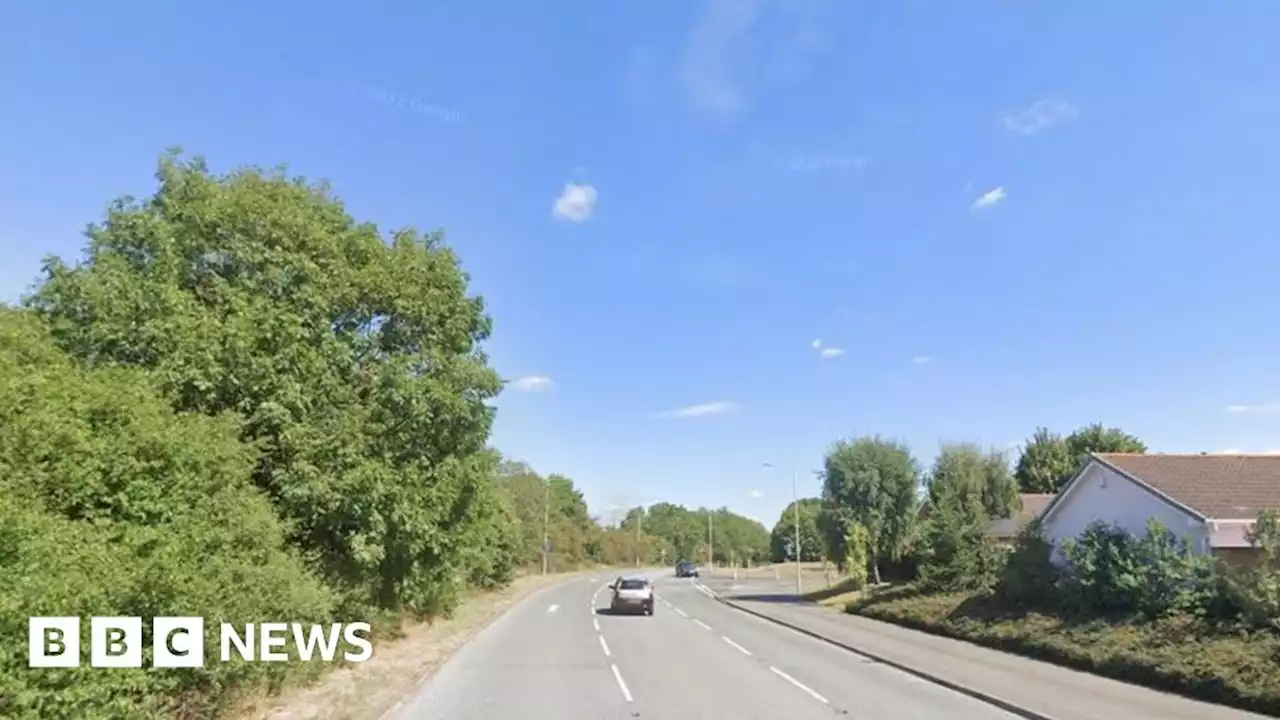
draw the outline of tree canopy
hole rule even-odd
[[[799,509],[800,544],[801,548],[800,560],[806,562],[818,561],[825,557],[825,541],[819,529],[818,520],[822,502],[820,498],[803,498],[798,501]],[[772,531],[770,540],[771,556],[773,563],[796,559],[794,549],[796,533],[796,504],[793,500],[782,512]]]
[[[866,529],[875,581],[879,583],[879,563],[881,559],[894,559],[900,555],[912,533],[918,506],[919,464],[905,444],[875,436],[838,441],[825,456],[823,474],[823,509],[819,522],[830,557],[841,563],[846,556],[845,540],[855,522]]]
[[[1075,430],[1066,437],[1039,426],[1024,447],[1016,465],[1015,477],[1022,492],[1033,493],[1057,493],[1079,466],[1087,453],[1145,453],[1148,449],[1140,440],[1118,428],[1106,427],[1099,422]]]

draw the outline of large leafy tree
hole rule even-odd
[[[818,517],[821,506],[821,498],[803,498],[799,501],[800,561],[816,561],[822,559],[825,553],[825,542],[818,528]],[[781,514],[771,533],[770,543],[772,560],[778,562],[795,559],[794,547],[796,535],[796,502],[791,502]]]
[[[1066,438],[1066,444],[1074,461],[1079,464],[1085,454],[1092,453],[1147,453],[1147,447],[1140,439],[1115,427],[1106,427],[1100,423],[1094,423],[1087,426],[1077,429]]]
[[[1054,433],[1044,427],[1038,427],[1023,448],[1016,465],[1014,476],[1021,491],[1027,493],[1054,493],[1073,471],[1075,465],[1072,454],[1065,440],[1060,434]]]
[[[1018,487],[1010,472],[1005,457],[996,451],[983,452],[978,446],[971,444],[951,444],[942,448],[927,479],[928,493],[931,507],[936,508],[940,498],[953,488],[976,495],[986,515],[991,518],[1010,518],[1018,507]]]
[[[919,484],[919,464],[904,444],[874,436],[838,442],[829,450],[824,461],[823,478],[823,510],[819,520],[828,553],[841,564],[846,556],[845,543],[853,523],[860,523],[867,531],[874,581],[880,583],[879,560],[899,557],[911,535],[917,515],[917,488]]]
[[[1015,476],[1022,492],[1053,493],[1060,491],[1088,453],[1147,453],[1147,446],[1136,437],[1114,427],[1107,427],[1100,423],[1094,423],[1076,430],[1065,438],[1040,426],[1024,448],[1017,464]]]
[[[84,261],[73,267],[57,259],[47,260],[44,283],[26,303],[49,321],[59,346],[85,363],[145,368],[175,409],[213,415],[231,411],[239,418],[242,436],[261,450],[252,477],[286,520],[290,538],[351,601],[429,611],[454,603],[480,527],[491,527],[493,459],[485,447],[493,412],[486,404],[502,387],[479,346],[491,331],[482,300],[467,293],[467,278],[440,236],[402,229],[387,241],[372,224],[355,222],[324,186],[250,169],[215,178],[200,159],[186,162],[171,154],[160,162],[157,192],[145,200],[121,199],[112,205],[104,222],[89,229]]]

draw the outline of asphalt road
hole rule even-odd
[[[520,603],[465,646],[393,716],[399,720],[462,720],[500,718],[528,720],[611,720],[617,718],[799,720],[840,717],[862,720],[936,720],[1013,720],[1015,716],[979,701],[729,608],[703,594],[691,580],[672,578],[670,570],[652,572],[659,600],[654,617],[608,615],[609,577],[581,578],[545,589]]]

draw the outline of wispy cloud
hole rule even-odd
[[[711,402],[683,407],[658,413],[657,417],[670,419],[703,417],[729,414],[737,411],[740,407],[733,402],[723,401]]]
[[[916,356],[911,359],[911,362],[918,365],[927,364],[934,362],[935,358],[931,356]]]
[[[459,124],[464,122],[465,118],[460,111],[427,103],[419,99],[383,88],[356,83],[351,83],[351,90],[356,93],[376,103],[414,114],[423,115],[448,124]]]
[[[508,382],[508,385],[513,389],[522,392],[541,392],[549,390],[554,386],[554,382],[549,377],[537,375],[532,375],[519,378]]]
[[[754,489],[750,491],[751,498],[764,498],[764,492],[758,489]]]
[[[1031,135],[1056,125],[1076,119],[1079,114],[1077,108],[1068,102],[1060,100],[1045,100],[1034,103],[1029,108],[1002,116],[1001,121],[1005,128],[1010,131],[1026,135]]]
[[[1252,405],[1242,404],[1228,406],[1225,410],[1227,413],[1240,414],[1261,414],[1276,413],[1280,412],[1280,403],[1268,403],[1264,404],[1256,404]]]
[[[977,198],[972,205],[972,209],[978,210],[991,207],[1003,201],[1007,196],[1004,186],[999,186],[988,191]]]
[[[553,206],[553,215],[560,218],[580,223],[590,218],[594,211],[598,195],[596,190],[591,184],[578,184],[571,182],[566,184],[560,196],[555,199]]]
[[[811,348],[816,349],[821,348],[822,344],[822,339],[814,339],[811,343]]]
[[[845,350],[841,348],[829,347],[822,349],[819,354],[824,359],[832,359],[840,356],[844,354]]]
[[[721,115],[735,115],[743,106],[745,101],[732,73],[732,61],[736,46],[760,17],[763,4],[762,0],[707,0],[685,50],[682,71],[682,81],[689,98],[698,109]]]

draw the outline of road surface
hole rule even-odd
[[[773,720],[809,720],[843,717],[853,720],[1013,720],[1016,716],[984,703],[735,610],[705,596],[694,581],[672,578],[670,569],[652,572],[658,599],[654,617],[608,615],[608,575],[564,582],[529,597],[480,633],[391,717],[401,720],[463,720],[501,718],[528,720],[610,720],[623,718]]]

